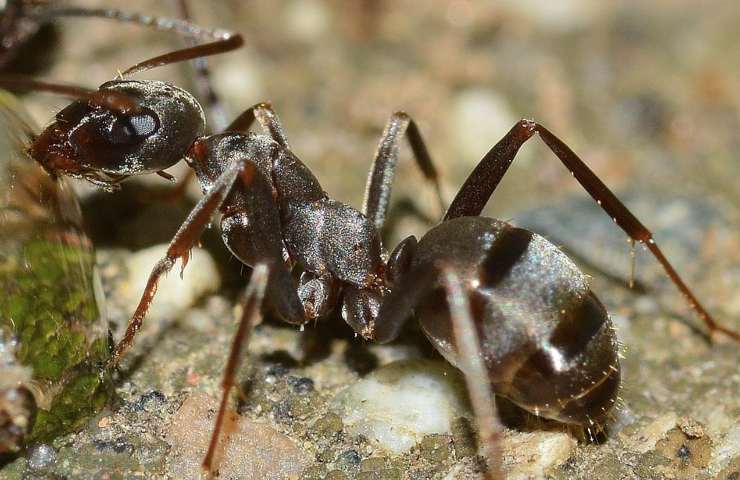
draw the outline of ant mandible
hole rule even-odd
[[[646,245],[707,327],[740,341],[740,334],[715,322],[664,256],[648,230],[570,148],[541,125],[521,119],[481,160],[457,193],[441,221],[418,240],[410,235],[386,255],[379,233],[384,224],[401,140],[405,136],[420,170],[439,192],[438,175],[416,123],[403,111],[393,114],[383,133],[369,174],[362,211],[331,198],[308,168],[292,152],[277,116],[268,103],[257,104],[244,112],[221,133],[205,136],[204,112],[192,94],[161,81],[127,79],[132,74],[158,66],[230,51],[243,45],[239,34],[196,31],[188,24],[186,35],[216,37],[215,42],[180,50],[136,64],[95,91],[26,79],[1,79],[0,85],[51,91],[77,97],[31,145],[29,152],[50,174],[79,177],[108,189],[115,189],[124,178],[153,172],[168,177],[164,170],[184,159],[196,174],[204,194],[172,239],[165,256],[156,263],[122,340],[116,346],[108,366],[115,367],[130,348],[155,295],[159,279],[180,260],[184,270],[190,252],[215,214],[220,212],[222,239],[233,255],[253,269],[247,290],[244,310],[225,366],[220,407],[203,466],[210,472],[241,353],[263,302],[281,320],[301,326],[339,307],[344,320],[365,340],[385,343],[395,339],[407,318],[416,316],[425,335],[445,358],[465,373],[491,478],[501,476],[497,437],[499,431],[492,395],[501,395],[535,415],[598,430],[602,428],[617,397],[620,381],[617,338],[606,310],[590,289],[588,279],[562,251],[539,235],[480,214],[523,144],[536,133],[598,204],[633,241]],[[267,134],[248,132],[255,119]]]

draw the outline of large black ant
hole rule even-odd
[[[223,378],[221,404],[203,466],[210,472],[242,349],[263,303],[280,319],[300,327],[339,308],[343,319],[364,339],[381,343],[395,340],[408,317],[416,316],[426,336],[444,357],[465,372],[491,477],[501,474],[496,438],[498,430],[492,395],[501,395],[533,414],[599,431],[616,401],[620,380],[617,339],[606,309],[590,290],[588,279],[562,251],[539,235],[480,214],[523,144],[536,133],[602,208],[633,241],[646,245],[707,327],[740,341],[740,334],[715,322],[664,256],[648,230],[570,148],[541,125],[521,119],[482,159],[457,193],[441,221],[419,240],[410,235],[387,255],[379,233],[384,224],[401,141],[405,135],[420,170],[439,192],[437,173],[416,123],[403,111],[391,115],[374,158],[361,211],[329,197],[311,171],[291,151],[281,123],[269,104],[261,102],[245,111],[221,133],[206,136],[203,110],[191,94],[165,82],[128,79],[131,74],[158,66],[233,50],[242,44],[240,35],[224,33],[214,42],[173,52],[137,64],[94,91],[28,80],[1,80],[0,85],[23,86],[77,97],[33,143],[29,152],[51,175],[70,175],[112,190],[128,176],[152,173],[168,176],[163,171],[183,158],[195,173],[205,193],[172,239],[165,257],[156,264],[124,336],[113,352],[108,367],[116,367],[131,346],[156,292],[158,282],[180,259],[184,270],[190,251],[218,212],[223,242],[242,263],[253,268],[241,320],[233,340]],[[248,132],[255,119],[267,134]]]

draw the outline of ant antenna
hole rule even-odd
[[[125,12],[115,9],[91,9],[70,7],[68,8],[37,8],[28,15],[44,20],[48,20],[54,17],[92,17],[105,18],[127,23],[132,23],[162,31],[172,32],[187,38],[206,39],[215,39],[215,41],[169,52],[138,63],[121,73],[121,78],[154,68],[170,64],[228,52],[239,48],[245,43],[241,34],[225,30],[205,28],[186,20],[150,16]],[[96,91],[81,87],[42,81],[20,75],[1,75],[0,80],[0,87],[7,87],[14,90],[30,90],[51,92],[75,98],[89,98],[106,104],[110,103],[126,106],[125,96],[119,94],[117,100],[112,98],[100,99],[95,98]]]
[[[138,107],[138,103],[128,95],[124,93],[112,91],[101,91],[73,85],[68,85],[57,83],[37,80],[33,78],[21,75],[4,75],[0,77],[0,88],[8,88],[12,90],[19,91],[29,90],[32,91],[43,91],[62,95],[80,100],[85,99],[92,104],[109,108],[123,114],[137,111]]]
[[[161,31],[171,32],[188,38],[216,40],[215,41],[175,51],[146,60],[131,67],[122,73],[123,77],[161,66],[188,60],[224,53],[241,47],[244,43],[243,37],[237,33],[221,29],[212,29],[199,26],[187,20],[152,16],[126,12],[116,9],[102,9],[75,7],[65,8],[38,8],[29,12],[29,16],[44,20],[48,20],[55,17],[93,17],[109,19],[125,23],[131,23]]]
[[[38,80],[24,75],[7,75],[5,74],[0,77],[0,88],[7,88],[14,91],[23,91],[27,90],[38,91],[42,91],[59,94],[65,96],[78,99],[90,97],[95,93],[95,90],[73,85],[68,85]]]

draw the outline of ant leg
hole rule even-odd
[[[484,157],[466,180],[445,214],[444,220],[458,217],[479,215],[508,169],[521,145],[537,133],[581,185],[597,203],[632,240],[642,243],[648,248],[664,269],[673,283],[686,299],[689,305],[704,322],[712,333],[716,331],[723,333],[740,342],[739,333],[716,322],[702,305],[678,274],[659,248],[651,233],[577,155],[559,139],[544,127],[532,121],[520,120]]]
[[[519,149],[534,133],[535,124],[525,120],[521,120],[484,156],[462,185],[457,194],[449,206],[444,216],[443,221],[462,216],[478,216],[485,206],[514,159]]]
[[[454,358],[459,358],[459,367],[465,375],[466,383],[478,425],[480,442],[488,468],[486,476],[490,480],[504,478],[500,468],[501,462],[501,454],[498,444],[503,428],[498,420],[493,396],[482,353],[476,327],[470,314],[470,306],[459,277],[451,270],[439,265],[424,265],[402,274],[401,283],[408,288],[395,288],[384,299],[375,322],[374,338],[377,343],[386,343],[396,338],[406,320],[411,317],[415,308],[425,296],[439,286],[444,286],[449,310],[456,352],[450,352]],[[449,350],[449,345],[435,345],[440,350]]]
[[[40,91],[53,93],[77,99],[92,97],[96,91],[88,88],[46,81],[41,81],[30,76],[10,74],[12,75],[0,75],[0,88],[5,88],[14,91]]]
[[[232,188],[237,178],[241,177],[246,185],[251,184],[251,179],[256,177],[256,166],[249,164],[229,168],[215,181],[212,187],[199,201],[182,224],[173,238],[164,257],[159,260],[151,272],[141,299],[128,325],[123,338],[117,345],[107,367],[115,367],[131,346],[147,312],[156,292],[159,279],[173,268],[178,259],[182,260],[181,275],[187,263],[190,252],[204,230],[209,224],[215,212],[219,210],[224,200]]]
[[[652,234],[627,208],[590,169],[570,148],[543,126],[536,124],[535,128],[542,139],[597,203],[611,216],[615,223],[627,233],[632,240],[644,244],[662,266],[671,280],[686,299],[690,307],[695,311],[708,327],[711,335],[715,331],[720,332],[740,342],[740,333],[717,323],[699,301],[682,279],[665,256],[655,241]]]
[[[381,137],[366,184],[365,197],[362,212],[371,220],[378,230],[382,229],[386,216],[394,175],[399,153],[399,139],[405,134],[410,146],[417,165],[427,180],[433,184],[439,201],[440,209],[444,211],[444,203],[437,173],[417,124],[406,112],[396,112],[390,118]]]
[[[447,298],[458,356],[461,362],[460,369],[464,372],[467,388],[478,426],[478,433],[483,455],[487,464],[486,478],[490,480],[505,478],[501,469],[502,461],[502,453],[499,446],[503,427],[498,419],[494,396],[492,392],[476,327],[471,317],[470,305],[459,278],[452,270],[443,270],[442,274],[447,292]]]
[[[439,270],[435,267],[426,265],[404,272],[399,272],[400,279],[396,283],[404,285],[405,288],[394,288],[384,297],[371,333],[369,337],[375,342],[380,344],[389,343],[397,338],[406,322],[413,316],[415,308],[423,298],[437,283]]]
[[[275,141],[287,149],[290,149],[283,127],[276,113],[269,102],[262,102],[253,106],[246,110],[235,119],[224,129],[224,132],[247,132],[256,119],[261,126],[272,138]]]
[[[220,405],[211,437],[207,453],[202,464],[203,469],[210,473],[213,466],[213,461],[228,405],[230,391],[233,387],[235,382],[235,375],[242,355],[242,351],[248,342],[255,323],[255,319],[259,314],[260,306],[263,302],[268,276],[268,266],[261,264],[254,268],[247,288],[242,316],[237,330],[233,337],[231,346],[221,385],[222,389]]]

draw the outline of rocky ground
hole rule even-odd
[[[214,83],[231,117],[256,101],[271,100],[284,121],[292,147],[337,198],[360,206],[367,168],[386,119],[397,108],[416,117],[444,176],[443,190],[448,200],[475,163],[520,117],[535,118],[565,139],[656,233],[657,240],[709,309],[724,323],[740,329],[740,236],[736,182],[740,99],[736,58],[740,42],[735,31],[740,5],[723,1],[708,9],[693,1],[626,2],[599,9],[584,0],[568,0],[546,8],[531,2],[498,2],[495,8],[463,0],[419,2],[293,0],[284,2],[219,2],[211,8],[198,2],[194,14],[202,23],[243,31],[248,47],[212,62]],[[502,442],[505,467],[511,478],[707,478],[736,479],[740,473],[740,381],[738,346],[720,338],[708,344],[703,328],[648,254],[638,251],[637,278],[645,291],[625,289],[630,263],[626,238],[585,196],[570,176],[544,148],[533,141],[510,171],[486,213],[530,227],[563,245],[593,277],[593,288],[610,311],[623,347],[623,392],[607,437],[601,444],[579,440],[577,433],[522,415],[503,402],[498,404],[509,427]],[[267,320],[257,327],[239,377],[242,393],[218,462],[221,478],[383,479],[478,478],[482,462],[475,455],[475,433],[460,374],[446,365],[412,326],[391,346],[366,345],[337,319],[301,331]],[[0,478],[196,478],[213,419],[219,381],[247,275],[210,231],[181,280],[171,275],[119,376],[116,401],[83,431],[34,448],[0,469]],[[112,195],[82,190],[83,204],[97,245],[111,322],[119,333],[139,296],[145,276],[199,192],[179,203],[156,202],[151,179]],[[176,45],[170,37],[89,20],[60,23],[60,47],[46,75],[89,85],[101,83],[132,63]],[[437,217],[432,196],[406,156],[401,161],[394,203],[412,198],[426,216]],[[63,102],[47,96],[27,99],[41,125]],[[144,75],[193,87],[189,68],[170,67]],[[424,231],[425,221],[404,217],[388,233],[390,239]],[[130,1],[130,8],[146,11],[149,2]],[[171,13],[166,4],[157,13]]]

